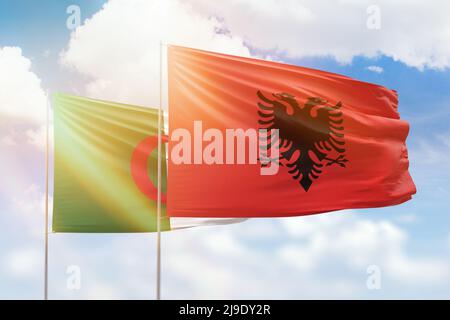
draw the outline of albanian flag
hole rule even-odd
[[[168,215],[175,217],[268,217],[304,215],[350,208],[365,208],[395,205],[409,200],[416,190],[408,171],[409,164],[405,142],[409,129],[408,123],[401,120],[397,108],[398,102],[397,93],[384,87],[326,72],[278,63],[172,46],[168,49],[169,73],[169,126],[170,132],[168,172]]]

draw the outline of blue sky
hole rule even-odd
[[[22,48],[24,55],[37,62],[33,65],[33,70],[37,73],[52,73],[52,77],[42,77],[43,85],[48,87],[55,86],[61,86],[61,81],[68,83],[67,75],[59,75],[60,69],[57,63],[57,55],[66,44],[70,38],[71,31],[65,27],[68,16],[65,12],[70,5],[77,5],[83,8],[81,15],[82,20],[87,19],[100,9],[105,1],[92,0],[78,1],[46,1],[38,2],[30,0],[16,1],[5,0],[0,2],[0,16],[1,22],[0,37],[2,46],[17,46]],[[51,59],[44,56],[46,51],[50,51]]]
[[[31,64],[24,77],[32,73],[40,79],[37,90],[65,91],[132,103],[155,100],[154,93],[135,83],[148,72],[149,85],[154,75],[153,65],[140,64],[139,60],[148,52],[149,60],[155,54],[153,46],[143,44],[162,37],[174,43],[244,55],[268,56],[289,63],[324,70],[383,85],[398,91],[400,116],[411,124],[411,131],[407,143],[410,156],[410,170],[419,191],[413,200],[399,206],[328,214],[321,217],[249,221],[242,224],[176,232],[165,236],[163,295],[176,298],[247,298],[450,298],[450,235],[449,172],[446,161],[450,161],[450,71],[447,62],[450,51],[442,43],[449,39],[434,37],[428,43],[414,42],[414,31],[408,32],[409,23],[400,21],[396,29],[389,30],[391,15],[409,13],[382,0],[379,4],[386,19],[387,32],[382,25],[380,34],[368,36],[353,26],[341,26],[339,16],[322,26],[312,18],[321,7],[309,4],[270,10],[273,1],[264,1],[266,10],[253,8],[255,18],[287,25],[286,30],[279,24],[280,34],[269,30],[263,37],[244,22],[239,9],[240,5],[254,6],[254,2],[237,1],[235,6],[209,5],[207,1],[197,0],[188,5],[172,1],[160,7],[152,2],[112,0],[113,4],[102,10],[103,1],[16,1],[0,0],[0,48],[17,47],[22,50],[19,58],[28,59]],[[10,186],[0,188],[0,298],[41,298],[43,237],[40,235],[43,182],[43,148],[28,141],[34,131],[38,136],[43,121],[36,120],[44,110],[25,109],[16,114],[0,106],[0,113],[6,125],[0,132],[6,141],[19,141],[20,147],[15,143],[1,144],[2,164],[10,166],[0,171]],[[51,235],[51,298],[153,298],[154,251],[153,235]],[[340,29],[350,38],[334,45],[324,41],[323,46],[304,48],[302,32],[308,31],[317,37],[333,37],[333,29]],[[371,264],[379,265],[385,271],[382,290],[373,291],[365,289],[366,267]],[[65,287],[67,265],[80,265],[83,273],[83,290],[69,292]],[[80,5],[83,23],[76,37],[66,27],[66,8],[72,4]],[[366,18],[365,4],[351,5],[327,4],[342,14],[354,15],[361,8],[361,20]],[[283,9],[305,15],[302,21],[279,20],[278,11]],[[341,238],[343,246],[326,246],[315,249],[320,239]],[[361,246],[346,248],[348,233],[361,234]],[[434,9],[425,2],[407,10],[431,14]],[[435,24],[421,28],[450,28],[444,17],[440,26],[438,14]],[[296,274],[292,280],[273,276],[291,270]],[[399,47],[386,40],[391,35],[399,39]],[[381,73],[369,71],[370,66],[382,67]],[[218,25],[228,32],[216,34]],[[25,103],[18,108],[36,108]],[[83,22],[98,12],[91,22]],[[18,101],[28,94],[18,93]],[[350,263],[358,254],[362,259]],[[302,259],[313,261],[307,266]],[[128,20],[135,13],[136,21]],[[148,9],[148,17],[141,12]],[[154,26],[161,23],[161,31]]]

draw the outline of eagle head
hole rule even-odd
[[[280,105],[284,106],[285,110],[284,110],[287,114],[292,116],[295,112],[295,109],[300,108],[296,99],[294,95],[284,92],[280,92],[282,93],[276,93],[272,94],[280,103]]]
[[[278,99],[282,101],[283,101],[287,102],[291,104],[296,103],[296,100],[294,95],[288,93],[282,92],[280,93],[274,93],[273,96]]]
[[[317,117],[318,113],[319,113],[323,112],[323,108],[320,107],[323,106],[327,104],[328,102],[327,100],[317,97],[309,97],[304,106],[303,110],[309,114],[313,118]]]
[[[313,106],[324,105],[328,103],[328,101],[322,98],[318,97],[309,97],[305,105],[309,105]]]

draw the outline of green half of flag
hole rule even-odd
[[[156,210],[158,110],[85,98],[63,94],[55,94],[53,98],[54,118],[54,187],[53,232],[106,233],[133,232],[155,232],[157,223],[157,210]],[[165,203],[162,203],[161,231],[170,230],[170,222],[166,215]],[[165,148],[163,144],[162,153],[162,194],[166,189],[166,179]]]

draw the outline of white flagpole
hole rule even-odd
[[[158,170],[157,183],[158,188],[157,189],[157,250],[156,283],[156,300],[161,300],[161,168],[162,139],[161,133],[162,125],[162,105],[163,95],[162,91],[163,83],[162,85],[163,65],[162,67],[163,59],[163,44],[161,40],[160,45],[160,98],[158,112],[158,153],[157,166]]]
[[[48,216],[49,206],[48,201],[49,177],[48,179],[49,173],[49,130],[50,96],[47,90],[47,99],[46,122],[46,134],[45,169],[45,252],[44,257],[45,255],[44,262],[44,300],[48,300]]]

